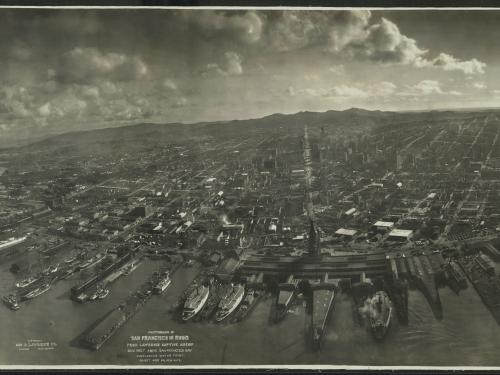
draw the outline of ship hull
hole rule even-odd
[[[166,281],[162,282],[161,282],[154,287],[153,292],[158,295],[163,293],[164,291],[168,289],[171,284],[171,280]]]
[[[50,288],[50,286],[42,288],[40,288],[28,293],[23,297],[26,299],[32,299],[37,297],[47,292]]]
[[[373,337],[378,341],[380,341],[384,340],[385,336],[386,336],[389,329],[389,326],[372,326],[371,329]]]
[[[33,284],[38,281],[38,278],[36,278],[32,277],[34,278],[29,278],[21,281],[15,284],[16,287],[19,288],[25,288]]]
[[[203,297],[198,305],[191,311],[186,311],[186,309],[185,308],[182,314],[182,320],[184,321],[188,321],[198,314],[202,309],[206,303],[208,299],[209,295],[209,291],[208,287]]]
[[[107,289],[104,291],[103,291],[97,295],[97,299],[101,300],[105,298],[109,295],[109,290]]]
[[[379,341],[383,340],[386,336],[389,330],[391,324],[393,308],[392,310],[392,304],[387,293],[382,291],[378,291],[370,300],[369,311],[369,318],[371,331],[374,338]]]
[[[4,297],[3,299],[3,303],[10,309],[14,311],[19,310],[20,306],[19,305],[16,301],[9,299],[11,298]]]
[[[233,313],[243,300],[244,296],[244,291],[243,291],[232,304],[228,310],[222,311],[217,312],[215,319],[217,322],[221,322],[227,318],[227,317]]]

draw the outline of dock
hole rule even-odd
[[[298,285],[298,280],[294,279],[294,275],[289,275],[289,276],[286,282],[278,284],[279,292],[276,301],[276,308],[274,312],[274,322],[278,322],[284,319],[289,308],[294,301],[297,293]]]
[[[388,257],[388,274],[387,280],[390,280],[389,286],[391,297],[394,303],[400,322],[404,324],[408,323],[408,286],[412,286],[421,291],[426,298],[437,320],[443,317],[441,302],[438,290],[438,280],[442,278],[444,274],[444,259],[440,253],[423,253],[419,255],[401,255]]]
[[[451,260],[444,265],[445,278],[446,282],[452,290],[458,293],[462,290],[466,290],[468,286],[466,276],[457,262]]]
[[[322,281],[311,283],[312,295],[311,333],[312,345],[314,350],[319,350],[321,349],[323,337],[325,333],[327,323],[330,315],[333,308],[334,302],[338,288],[338,280],[329,280],[326,273]]]
[[[477,255],[473,257],[463,257],[458,260],[459,263],[469,280],[477,291],[483,302],[489,310],[498,324],[500,324],[500,278],[496,275],[492,276],[489,271],[486,270],[480,265],[481,261],[477,261]]]
[[[129,252],[120,258],[119,258],[105,269],[98,273],[94,275],[80,284],[71,288],[70,295],[71,299],[80,302],[78,297],[83,294],[90,289],[109,277],[113,278],[117,270],[122,267],[133,258],[133,252]]]
[[[98,350],[130,319],[145,306],[153,294],[153,288],[155,284],[155,275],[152,275],[130,296],[125,299],[119,306],[109,312],[92,326],[81,336],[80,343],[85,347],[92,350]],[[170,269],[171,275],[179,268],[178,264],[174,264]]]
[[[431,308],[436,319],[443,319],[443,314],[442,307],[436,281],[436,275],[427,257],[421,256],[415,256],[413,257],[407,257],[406,260],[410,270],[410,282],[418,289],[419,289],[426,298]]]
[[[109,313],[102,321],[85,336],[84,340],[84,344],[89,348],[93,350],[98,350],[108,339],[112,337],[115,332],[128,320],[127,316],[121,309],[117,308]]]
[[[363,273],[369,277],[384,276],[387,272],[387,262],[385,253],[377,252],[377,253],[342,255],[336,256],[326,255],[314,257],[310,256],[295,257],[293,256],[252,256],[240,266],[239,271],[244,275],[249,275],[261,273],[267,276],[276,276],[286,274],[293,274],[298,278],[322,278],[326,272],[336,278],[351,278],[359,280]]]

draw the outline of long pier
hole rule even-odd
[[[327,255],[315,257],[307,256],[300,257],[286,256],[252,256],[248,260],[244,261],[239,270],[244,275],[249,275],[261,273],[267,276],[274,276],[286,274],[293,274],[297,277],[314,278],[321,278],[326,272],[333,278],[344,278],[359,279],[363,273],[369,277],[383,276],[387,274],[388,270],[388,263],[385,253],[379,253],[333,256]]]
[[[95,285],[100,282],[111,274],[120,267],[121,267],[133,258],[132,252],[129,252],[114,262],[109,266],[105,269],[98,273],[94,275],[79,285],[73,287],[70,294],[72,299],[76,299],[79,295]]]
[[[443,315],[439,293],[437,288],[438,278],[443,272],[444,259],[439,253],[431,253],[425,255],[397,257],[392,257],[388,259],[389,265],[389,269],[391,273],[393,284],[397,286],[401,280],[407,280],[424,294],[434,314],[437,319],[442,319]]]

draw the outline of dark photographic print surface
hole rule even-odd
[[[144,367],[241,366],[298,367],[500,366],[500,95],[500,12],[494,9],[389,9],[80,9],[0,8],[0,318],[0,366],[105,366]]]

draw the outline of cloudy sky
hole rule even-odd
[[[500,11],[348,10],[175,10],[171,9],[141,10],[84,10],[0,9],[0,138],[9,139],[32,137],[50,133],[141,122],[191,122],[251,118],[278,112],[291,113],[303,110],[318,111],[356,107],[386,110],[401,110],[497,106],[500,92]]]

